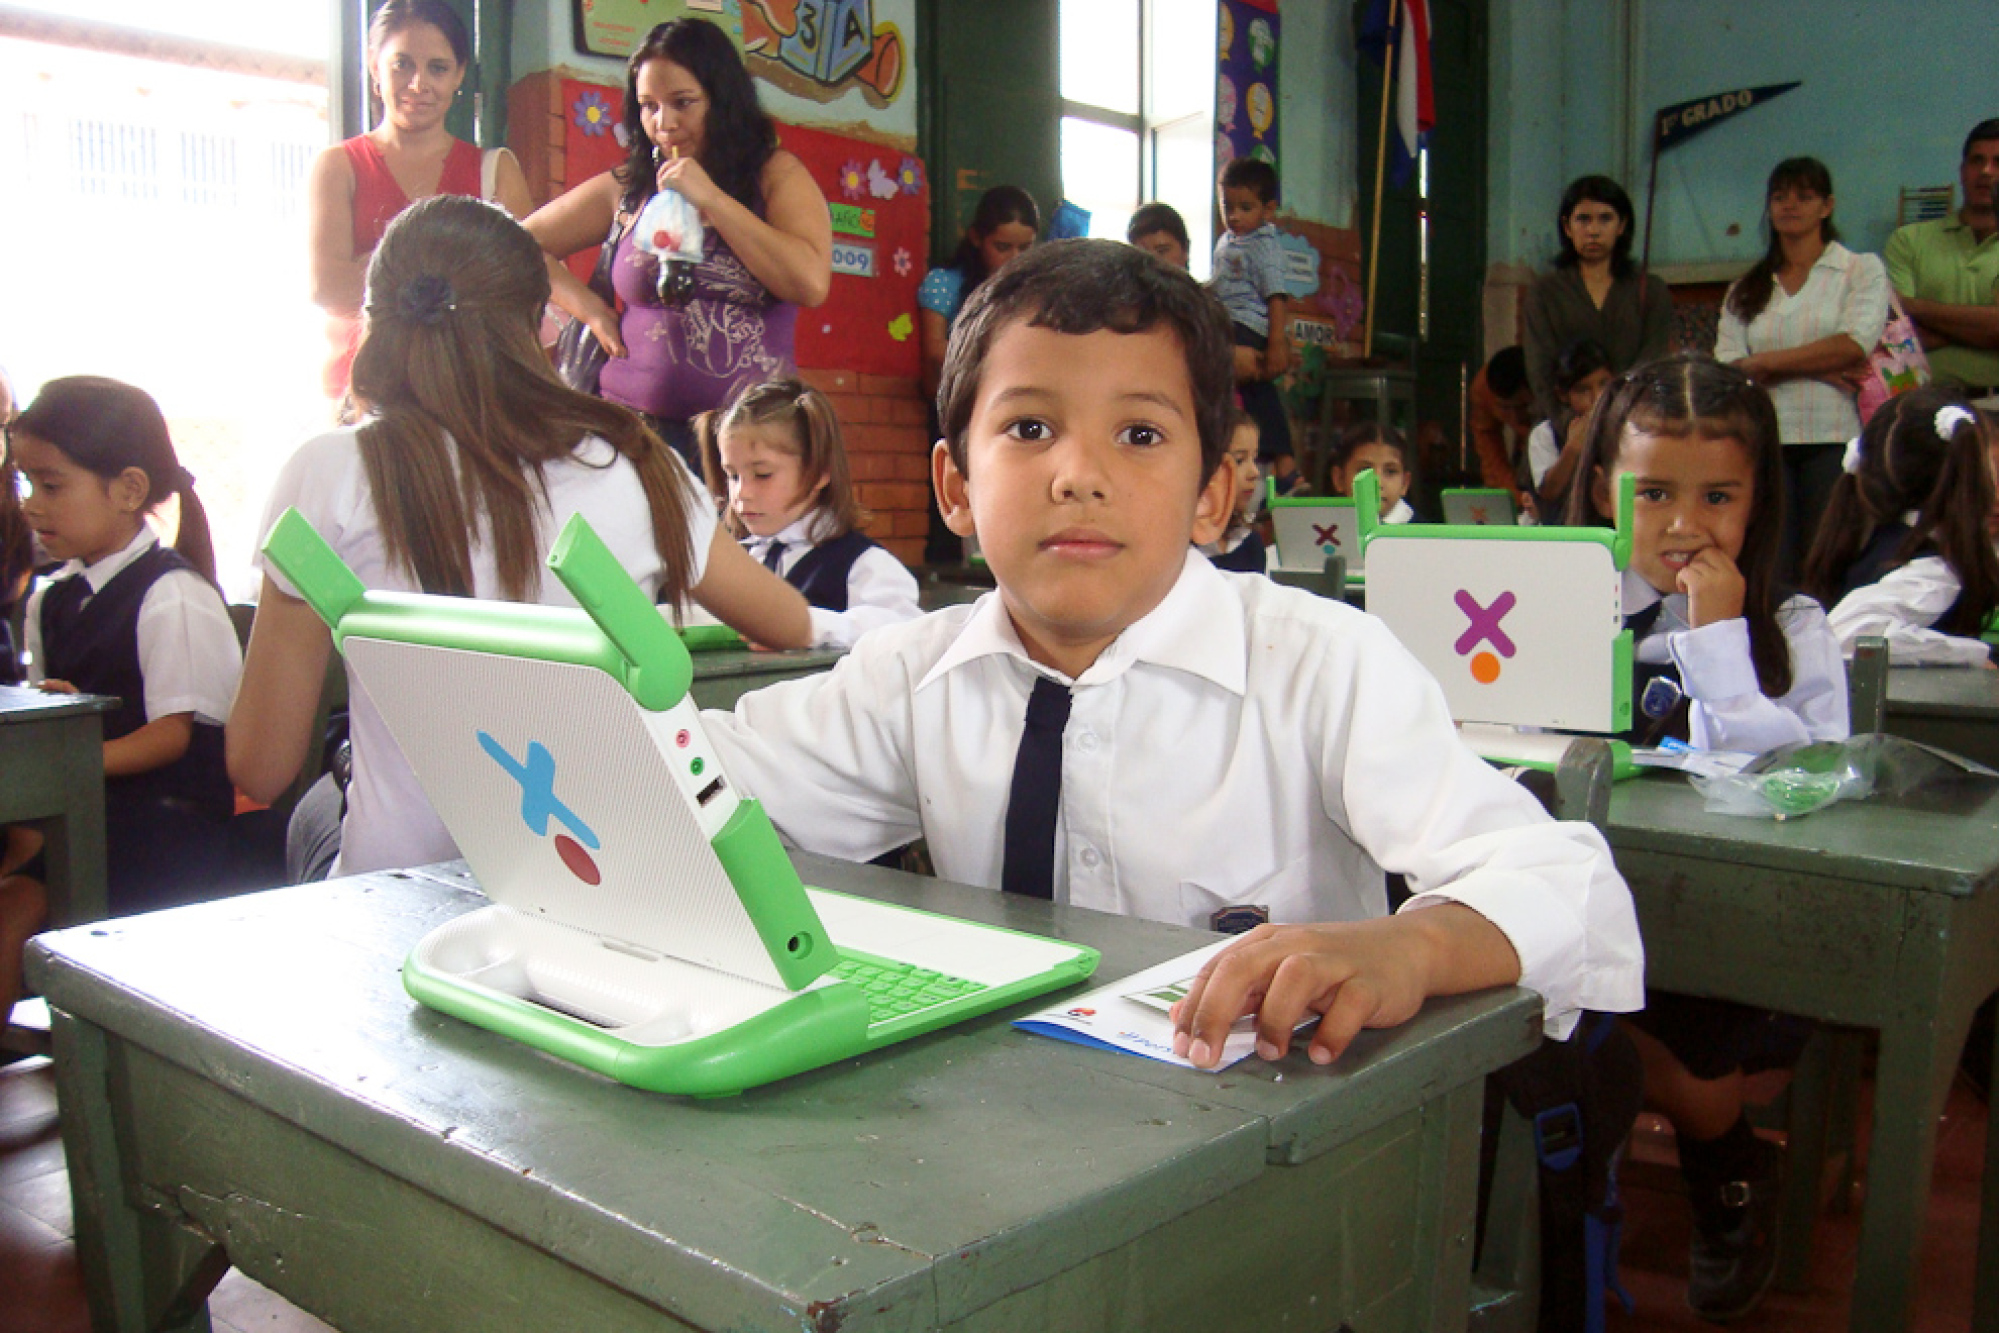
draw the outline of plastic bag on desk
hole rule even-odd
[[[658,263],[657,292],[663,305],[682,306],[693,293],[693,269],[702,259],[706,232],[698,210],[675,189],[659,189],[645,205],[633,227],[633,245],[641,251],[654,256]]]
[[[1703,795],[1707,812],[1752,817],[1783,819],[1811,813],[1839,801],[1875,798],[1902,800],[1973,777],[1999,778],[1991,769],[1926,745],[1881,733],[1864,733],[1845,740],[1790,744],[1763,753],[1734,775],[1689,777]]]

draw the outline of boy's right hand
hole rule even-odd
[[[1295,1028],[1311,1014],[1322,1016],[1308,1052],[1314,1063],[1325,1065],[1337,1059],[1363,1027],[1391,1027],[1416,1016],[1429,992],[1427,954],[1403,917],[1388,917],[1364,922],[1303,925],[1262,925],[1208,961],[1173,1010],[1175,1053],[1204,1069],[1216,1066],[1232,1024],[1244,1014],[1257,1014],[1257,1055],[1274,1061],[1287,1054]]]

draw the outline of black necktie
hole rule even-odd
[[[1055,840],[1062,776],[1062,735],[1071,711],[1072,695],[1068,688],[1045,676],[1037,676],[1027,707],[1023,733],[1015,759],[1004,831],[1002,890],[1042,899],[1052,899]]]
[[[769,571],[782,575],[781,567],[782,557],[787,548],[786,543],[774,540],[768,543],[763,558],[763,564]]]
[[[93,590],[87,578],[81,572],[60,579],[51,584],[44,594],[40,610],[41,623],[45,639],[57,639],[76,620],[93,594]],[[47,645],[45,641],[43,653],[46,657]]]
[[[1664,602],[1663,597],[1646,607],[1625,617],[1625,627],[1631,631],[1634,645],[1647,637],[1663,610]]]

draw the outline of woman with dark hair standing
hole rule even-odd
[[[445,0],[388,0],[375,13],[368,32],[367,69],[379,119],[372,130],[321,152],[307,181],[312,300],[327,312],[330,356],[322,376],[328,398],[343,398],[360,332],[359,314],[368,262],[388,223],[412,202],[436,194],[468,195],[499,203],[516,217],[525,217],[534,205],[522,169],[508,149],[484,151],[449,134],[444,123],[463,84],[471,53],[471,40],[460,18]]]
[[[1862,431],[1854,387],[1843,374],[1865,365],[1869,351],[1879,342],[1888,313],[1889,286],[1883,262],[1874,255],[1856,254],[1839,243],[1833,221],[1834,198],[1830,170],[1815,158],[1797,157],[1779,163],[1769,177],[1766,194],[1769,243],[1765,256],[1729,289],[1721,313],[1715,354],[1767,388],[1779,421],[1786,501],[1781,570],[1794,577],[1839,476],[1843,445]]]
[[[1634,231],[1632,203],[1623,188],[1607,177],[1594,175],[1577,179],[1565,190],[1557,213],[1561,246],[1553,272],[1537,281],[1527,294],[1523,340],[1536,412],[1543,419],[1552,417],[1560,405],[1552,383],[1555,361],[1561,349],[1577,341],[1590,340],[1606,350],[1614,374],[1666,355],[1671,349],[1671,297],[1665,283],[1655,275],[1645,274],[1642,282],[1630,255]]]
[[[685,18],[656,26],[628,62],[624,116],[631,152],[626,162],[577,186],[533,214],[526,225],[547,253],[559,260],[602,243],[616,246],[611,280],[624,311],[615,310],[561,264],[550,264],[555,304],[584,323],[609,355],[596,386],[600,396],[639,411],[667,441],[693,460],[692,417],[727,405],[744,386],[794,373],[797,308],[821,305],[831,289],[831,225],[825,199],[798,158],[783,149],[738,53],[721,29],[703,19]],[[703,258],[693,267],[691,292],[660,294],[657,259],[636,246],[630,223],[659,190],[675,190],[700,212],[705,225]]]
[[[981,284],[1036,242],[1040,223],[1038,207],[1029,192],[1017,186],[1001,185],[985,190],[948,263],[928,271],[918,290],[922,385],[929,417],[930,439],[942,438],[935,402],[951,328],[961,307]],[[934,494],[930,497],[925,559],[929,564],[955,564],[964,557],[963,541],[945,525]]]

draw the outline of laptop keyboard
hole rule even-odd
[[[832,977],[861,987],[869,998],[871,1024],[878,1024],[911,1016],[986,990],[983,984],[894,960],[881,958],[846,949],[840,961],[831,970]]]

